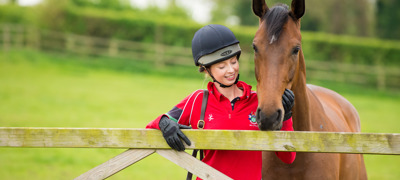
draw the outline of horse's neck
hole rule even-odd
[[[294,130],[299,131],[308,131],[312,130],[311,117],[309,109],[310,106],[309,91],[306,84],[306,70],[304,58],[302,51],[300,51],[300,55],[298,67],[296,75],[293,82],[292,89],[295,95],[295,104],[293,108],[293,122]]]

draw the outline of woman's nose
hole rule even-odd
[[[234,69],[232,65],[229,65],[228,68],[228,72],[234,72]]]

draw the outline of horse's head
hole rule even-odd
[[[287,5],[277,5],[269,9],[264,0],[253,0],[253,11],[259,18],[259,28],[253,40],[253,45],[255,56],[255,73],[257,81],[257,91],[259,103],[256,115],[257,122],[260,130],[276,130],[281,128],[283,119],[284,111],[282,104],[282,98],[285,88],[291,89],[295,78],[299,70],[299,58],[303,56],[301,49],[300,18],[304,15],[305,9],[304,0],[293,0],[291,6],[290,10]]]

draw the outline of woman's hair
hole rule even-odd
[[[206,67],[205,67],[201,65],[200,64],[199,71],[201,73],[203,73],[206,69]]]
[[[211,76],[209,74],[210,68],[209,70],[210,66],[206,66],[208,67],[200,65],[199,70],[200,73],[204,73],[204,76],[206,80],[209,76],[211,79]]]

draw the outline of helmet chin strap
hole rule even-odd
[[[238,83],[239,77],[239,73],[234,83],[230,85],[226,85],[221,83],[215,79],[213,75],[211,73],[209,69],[210,68],[206,68],[206,69],[208,73],[211,77],[213,80],[213,82],[217,82],[222,88],[227,88],[233,86],[233,85]]]

